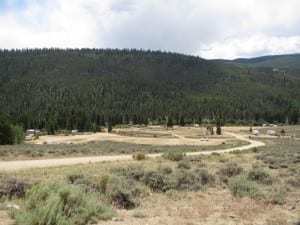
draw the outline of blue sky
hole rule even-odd
[[[0,11],[4,11],[17,10],[21,10],[25,8],[27,4],[27,1],[23,0],[0,0]]]
[[[129,48],[161,50],[196,55],[206,58],[226,58],[249,57],[272,54],[300,53],[300,15],[298,11],[300,7],[300,0],[294,0],[285,1],[279,0],[184,0],[74,0],[0,0],[0,48],[37,48],[48,47],[71,48]]]

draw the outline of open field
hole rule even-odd
[[[62,165],[69,165],[83,163],[101,162],[114,161],[118,161],[131,160],[133,155],[112,155],[110,156],[97,156],[87,157],[65,158],[48,159],[30,160],[26,160],[8,161],[0,162],[0,170],[16,170],[29,168],[46,167]],[[249,150],[250,149],[266,145],[262,142],[248,139],[240,135],[232,133],[227,133],[233,136],[237,139],[244,142],[248,141],[249,144],[242,146],[235,147],[223,149],[217,149],[204,151],[184,152],[181,148],[180,152],[188,156],[206,155],[213,154],[229,153],[229,152]],[[159,153],[149,154],[145,155],[143,152],[139,152],[144,155],[148,158],[154,158],[162,156],[163,154],[175,152],[174,151],[166,151],[163,153]]]
[[[188,145],[201,146],[218,145],[227,140],[233,139],[230,135],[215,136],[211,136],[211,140],[208,142],[200,142],[199,138],[209,136],[205,128],[188,128],[182,127],[174,129],[167,129],[162,127],[154,128],[131,128],[115,129],[113,133],[104,133],[106,132],[74,135],[64,136],[66,135],[60,135],[42,136],[38,139],[28,143],[35,144],[54,143],[75,143],[73,144],[93,142],[110,141],[135,144],[162,145]]]
[[[116,129],[114,133],[96,133],[72,135],[68,136],[62,135],[42,136],[38,139],[33,141],[27,142],[23,145],[4,146],[0,146],[0,160],[10,160],[39,159],[43,158],[72,157],[92,156],[97,155],[132,154],[140,151],[146,153],[156,153],[174,150],[180,150],[185,152],[206,151],[217,149],[225,149],[247,145],[247,141],[237,139],[231,135],[224,133],[221,135],[206,135],[206,129],[202,128],[183,128],[167,129],[162,127],[148,128],[130,128]],[[202,137],[207,137],[207,141],[201,141]],[[51,143],[49,144],[42,144],[44,143]]]
[[[205,155],[197,155],[191,154],[178,159],[167,156],[152,158],[140,161],[134,160],[130,157],[130,161],[95,162],[73,165],[21,170],[0,171],[0,189],[3,196],[0,208],[0,220],[3,225],[12,225],[13,221],[7,215],[7,204],[15,204],[20,206],[22,212],[25,208],[23,199],[15,196],[18,191],[6,193],[5,184],[14,179],[17,185],[26,184],[31,186],[40,183],[54,182],[59,183],[63,182],[72,187],[80,187],[87,191],[91,190],[96,195],[96,199],[110,206],[116,212],[110,219],[97,224],[118,225],[130,224],[134,225],[147,224],[151,225],[166,224],[178,224],[194,225],[198,224],[211,225],[215,224],[274,225],[296,225],[300,220],[300,141],[296,140],[280,138],[261,139],[267,145],[256,148],[252,148],[244,151],[234,151],[230,153],[221,154],[217,153]],[[108,185],[104,194],[102,185],[104,177],[108,177]],[[114,189],[115,179],[123,181],[117,184],[123,188]],[[248,136],[246,131],[237,132],[243,137]],[[297,131],[298,127],[291,127],[289,132]],[[23,214],[27,219],[34,214]],[[45,145],[31,145],[39,148]],[[173,146],[167,152],[174,152]],[[114,198],[116,192],[118,197]]]

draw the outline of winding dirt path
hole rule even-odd
[[[0,162],[0,171],[11,171],[24,169],[31,168],[38,168],[51,167],[65,165],[70,165],[88,163],[100,162],[111,161],[117,161],[132,160],[132,155],[113,155],[111,156],[100,156],[80,157],[66,158],[50,159],[32,160],[12,161],[8,161]],[[211,154],[215,152],[220,153],[226,153],[231,152],[237,150],[241,150],[241,151],[250,149],[255,147],[259,147],[265,145],[264,143],[259,141],[253,140],[246,138],[241,135],[233,133],[228,132],[224,132],[236,138],[237,139],[249,142],[249,145],[237,147],[226,149],[205,151],[195,152],[186,153],[186,155],[206,155]],[[162,155],[162,153],[158,153],[156,154],[147,154],[147,157],[154,158],[158,157]]]

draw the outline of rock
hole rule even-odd
[[[10,204],[7,204],[7,208],[10,209],[14,208],[14,209],[18,210],[21,208],[17,205],[13,204],[8,203]]]
[[[292,206],[287,209],[292,210],[296,209],[296,206]]]

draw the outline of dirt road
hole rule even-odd
[[[25,169],[30,168],[36,168],[51,167],[65,165],[70,165],[88,163],[100,162],[111,161],[117,161],[132,160],[132,155],[114,155],[112,156],[98,156],[84,157],[64,158],[52,159],[32,160],[14,161],[10,161],[0,162],[0,171],[9,171]],[[249,145],[238,147],[226,149],[195,152],[188,153],[185,155],[207,155],[215,152],[220,153],[226,153],[231,152],[237,150],[245,150],[266,145],[262,142],[253,140],[246,138],[241,135],[228,132],[225,133],[229,134],[237,139],[249,142]],[[163,154],[160,153],[156,154],[147,154],[147,157],[154,158],[161,156]]]

